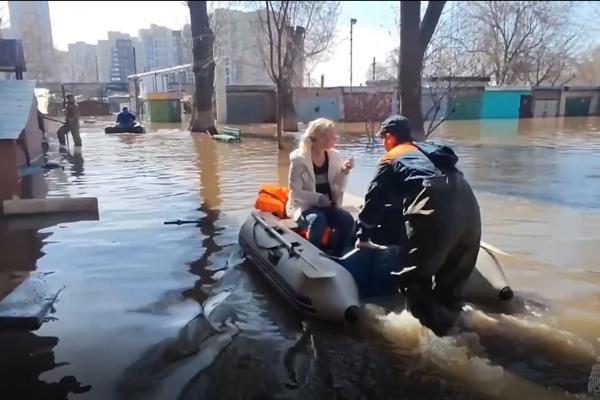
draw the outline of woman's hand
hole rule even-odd
[[[344,162],[342,169],[342,171],[346,174],[348,174],[354,167],[354,160],[352,156],[350,156],[350,158]]]

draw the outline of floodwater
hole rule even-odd
[[[419,399],[582,398],[588,391],[588,379],[600,350],[600,170],[600,119],[574,118],[518,121],[478,121],[446,123],[433,137],[454,146],[461,159],[460,165],[477,190],[484,218],[484,239],[512,255],[501,260],[518,297],[512,314],[474,308],[464,313],[462,333],[446,338],[436,337],[405,312],[369,307],[369,318],[356,327],[334,326],[298,317],[241,256],[236,243],[239,226],[253,204],[260,183],[286,182],[288,152],[278,152],[273,142],[250,138],[239,144],[219,143],[175,129],[162,129],[143,135],[104,136],[101,125],[83,125],[83,154],[61,154],[51,145],[50,160],[65,167],[47,172],[49,196],[96,196],[99,200],[100,220],[64,223],[37,230],[1,230],[2,284],[31,273],[43,273],[54,289],[63,288],[49,320],[37,331],[28,334],[0,332],[0,397],[10,399]],[[368,145],[365,137],[343,135],[338,148],[358,161],[348,191],[363,194],[382,148]],[[198,224],[164,225],[165,220],[198,220]]]

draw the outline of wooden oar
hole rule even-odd
[[[42,114],[42,118],[55,122],[62,123],[60,124],[65,124],[66,122],[67,121],[62,121],[46,116],[48,115]]]
[[[309,278],[329,278],[335,276],[335,271],[324,270],[307,258],[301,253],[297,251],[295,247],[282,236],[262,218],[254,212],[251,212],[253,217],[268,233],[285,247],[288,251],[290,255],[298,258],[304,261],[302,268],[302,272]],[[307,264],[310,268],[306,268]]]

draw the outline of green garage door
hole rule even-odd
[[[448,120],[471,120],[480,118],[482,106],[482,95],[469,95],[467,96],[461,96],[449,99],[449,103],[448,110],[449,114]]]
[[[588,116],[590,107],[591,99],[590,97],[571,97],[566,99],[565,108],[565,116]]]

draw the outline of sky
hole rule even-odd
[[[152,23],[174,29],[180,29],[184,24],[189,22],[189,12],[183,1],[147,1],[143,2],[123,1],[49,1],[54,46],[60,50],[66,50],[69,43],[80,41],[95,44],[98,40],[105,39],[107,31],[119,31],[133,35],[137,35],[139,29],[148,28]],[[399,2],[374,1],[368,2],[341,1],[341,13],[338,20],[336,40],[327,60],[316,66],[311,74],[311,80],[319,82],[321,73],[325,76],[325,86],[350,85],[350,43],[349,38],[350,18],[357,18],[353,34],[353,83],[357,85],[364,82],[373,58],[383,61],[391,50],[398,45],[398,36],[395,32],[395,10]],[[0,13],[8,14],[7,1],[0,1]]]

